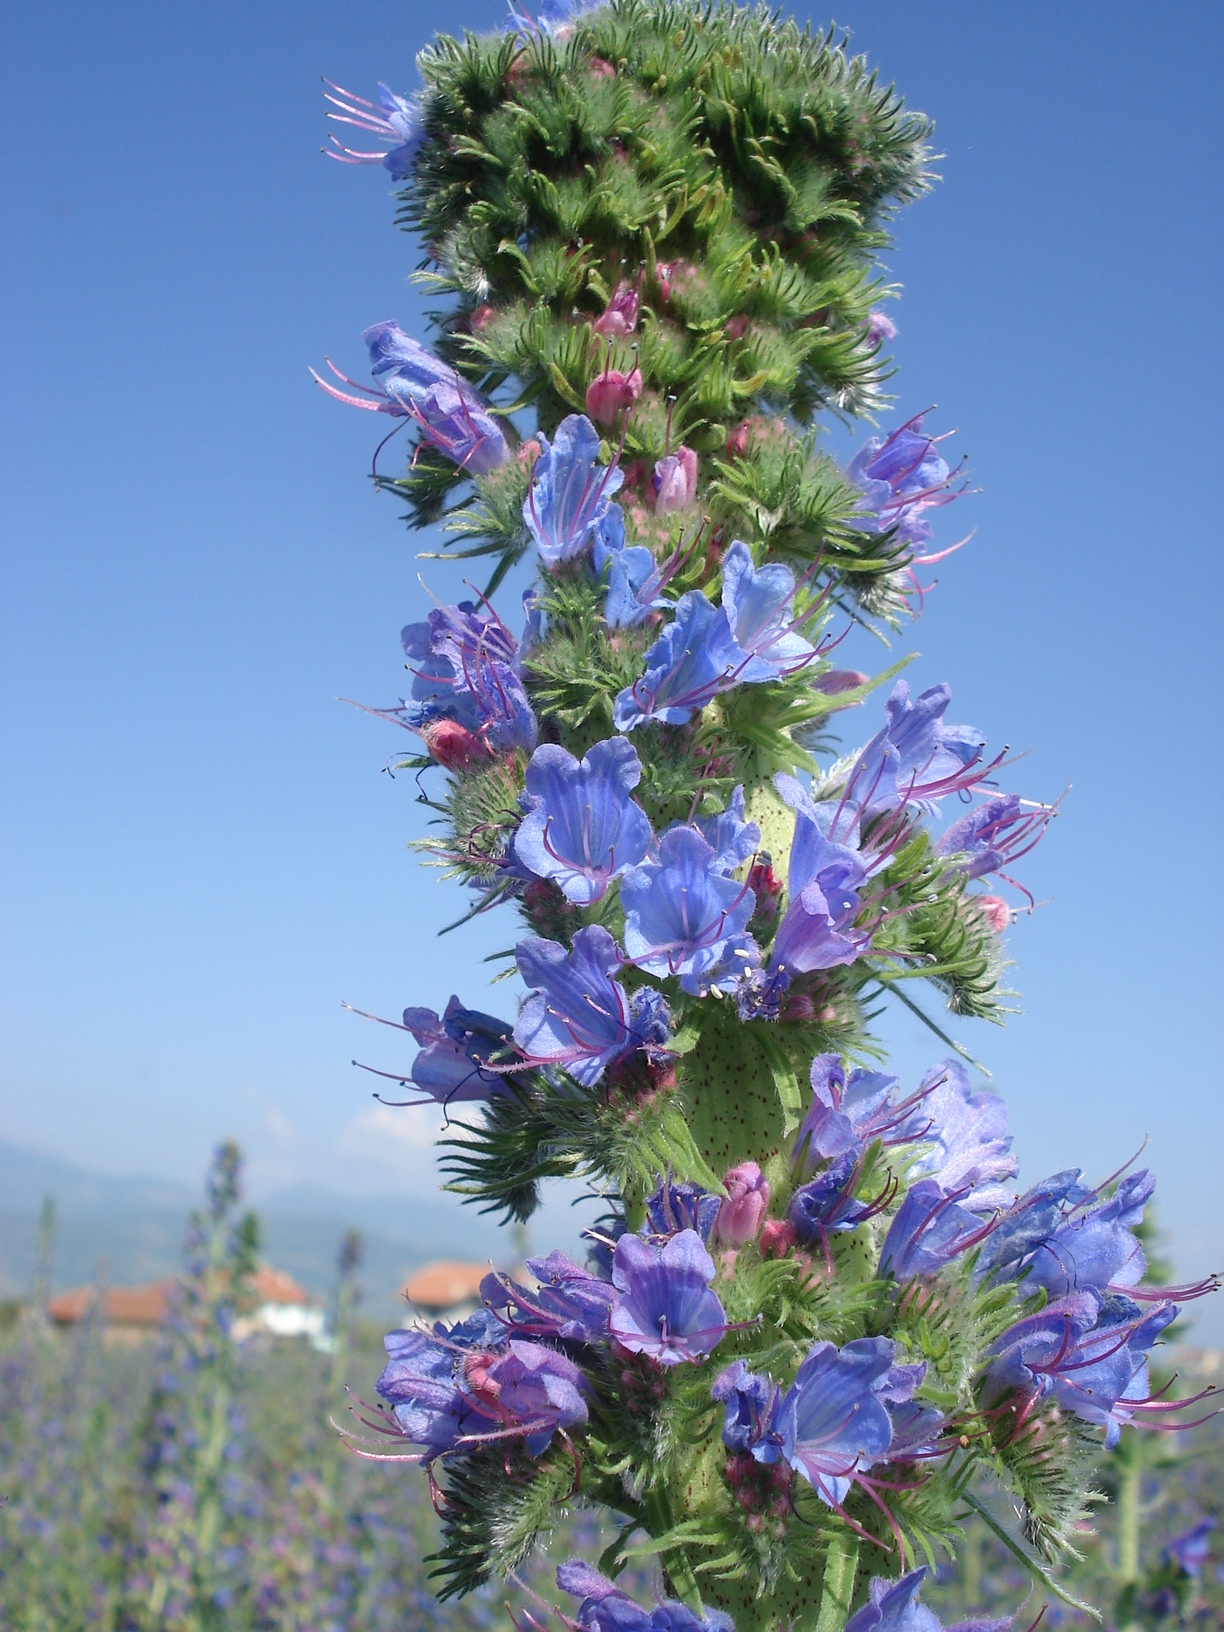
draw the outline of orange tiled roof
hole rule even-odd
[[[258,1305],[267,1303],[309,1305],[317,1302],[290,1275],[267,1264],[260,1264],[250,1282],[253,1301]]]
[[[155,1326],[161,1324],[165,1317],[169,1293],[175,1284],[171,1278],[143,1286],[107,1288],[105,1292],[105,1318],[110,1324],[141,1326]],[[58,1324],[76,1324],[85,1319],[96,1293],[94,1286],[73,1288],[50,1299],[46,1308],[49,1318]]]
[[[442,1310],[463,1302],[478,1298],[481,1281],[489,1271],[489,1265],[454,1261],[440,1261],[425,1266],[408,1280],[403,1289],[403,1296],[411,1303],[424,1310]]]

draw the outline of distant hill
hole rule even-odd
[[[33,1277],[38,1213],[44,1196],[54,1196],[58,1216],[51,1279],[55,1290],[92,1281],[102,1260],[111,1285],[137,1284],[175,1272],[178,1267],[186,1217],[201,1195],[186,1185],[143,1177],[115,1178],[98,1175],[51,1156],[0,1142],[0,1298],[26,1295]],[[486,1219],[447,1195],[387,1195],[349,1198],[317,1186],[303,1185],[277,1192],[254,1204],[263,1228],[263,1256],[323,1296],[332,1284],[337,1244],[343,1231],[356,1226],[364,1236],[365,1256],[362,1277],[369,1314],[393,1318],[396,1291],[410,1270],[437,1257],[507,1260],[509,1240]]]

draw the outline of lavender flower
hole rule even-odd
[[[927,689],[911,703],[907,682],[899,679],[885,707],[887,725],[861,750],[846,784],[848,796],[865,815],[908,805],[929,814],[936,810],[940,799],[949,793],[974,786],[981,778],[972,770],[980,761],[984,738],[973,727],[943,725],[943,717],[951,698],[950,688],[942,683]]]
[[[743,786],[737,786],[733,791],[728,807],[721,814],[697,819],[695,825],[715,853],[711,866],[713,871],[725,875],[734,873],[754,856],[760,844],[760,831],[757,824],[745,820],[745,803]]]
[[[511,1429],[521,1434],[529,1455],[541,1456],[556,1432],[584,1424],[589,1416],[583,1394],[586,1383],[580,1368],[563,1354],[543,1345],[511,1339],[505,1352],[486,1365],[468,1363],[464,1379],[481,1400],[499,1430]]]
[[[671,605],[659,593],[665,578],[651,550],[643,545],[626,547],[623,512],[619,505],[613,504],[592,536],[592,564],[597,575],[608,572],[608,587],[605,605],[605,620],[610,627],[632,627],[642,623],[651,612]]]
[[[534,1293],[505,1276],[490,1274],[481,1285],[482,1298],[496,1310],[506,1310],[516,1329],[537,1336],[551,1336],[574,1341],[597,1342],[607,1337],[609,1312],[616,1295],[611,1283],[580,1268],[561,1252],[553,1251],[546,1257],[527,1260],[527,1268],[539,1284]]]
[[[400,639],[413,673],[412,699],[395,712],[407,727],[428,738],[429,728],[440,720],[452,720],[463,727],[489,749],[505,752],[516,748],[531,749],[535,745],[537,725],[518,672],[519,654],[517,645],[498,616],[478,612],[470,601],[432,610],[426,621],[405,626]]]
[[[783,1453],[782,1436],[776,1425],[781,1396],[778,1387],[768,1378],[751,1372],[743,1360],[736,1360],[716,1378],[710,1390],[715,1402],[724,1404],[725,1414],[722,1436],[724,1444],[733,1452],[751,1455],[757,1462],[768,1465],[778,1462]]]
[[[689,507],[695,499],[698,471],[697,455],[687,447],[682,446],[673,454],[666,455],[656,462],[652,479],[656,513],[663,516]]]
[[[879,1386],[886,1384],[894,1362],[895,1344],[887,1338],[866,1338],[852,1341],[839,1350],[830,1342],[817,1343],[809,1353],[779,1405],[777,1423],[785,1459],[811,1483],[820,1499],[833,1508],[842,1505],[855,1477],[887,1454],[894,1433],[887,1405],[878,1397]]]
[[[1035,846],[1055,812],[1055,807],[1038,806],[1025,810],[1019,795],[1010,794],[989,799],[953,823],[935,845],[937,856],[956,859],[970,881],[999,871],[1011,865]]]
[[[487,474],[505,461],[509,451],[504,433],[486,403],[457,373],[407,336],[392,322],[381,322],[364,331],[375,376],[383,380],[383,389],[371,391],[359,386],[360,397],[341,391],[314,374],[315,382],[331,396],[359,409],[413,419],[420,428],[423,441],[451,459],[460,469],[477,476]],[[354,383],[333,369],[349,385]]]
[[[464,1435],[489,1425],[474,1399],[458,1386],[466,1353],[501,1341],[501,1329],[494,1317],[483,1311],[470,1320],[449,1328],[439,1322],[431,1332],[416,1329],[394,1330],[384,1338],[389,1360],[376,1385],[379,1396],[391,1404],[400,1430],[409,1442],[423,1447],[427,1460],[452,1450]]]
[[[389,146],[386,150],[360,151],[345,147],[334,135],[330,137],[334,149],[328,155],[340,162],[359,165],[381,163],[396,181],[406,180],[411,174],[425,134],[419,97],[406,98],[393,93],[386,84],[379,82],[379,102],[374,103],[327,81],[335,96],[325,92],[325,99],[341,112],[328,112],[328,117],[338,123],[372,135]]]
[[[1163,1556],[1177,1565],[1180,1570],[1193,1579],[1200,1575],[1202,1566],[1210,1556],[1210,1542],[1208,1538],[1216,1525],[1215,1519],[1208,1517],[1200,1520],[1189,1530],[1169,1543],[1163,1550]]]
[[[857,825],[832,804],[815,804],[794,777],[778,775],[774,783],[782,797],[797,813],[788,873],[789,905],[777,932],[769,969],[800,973],[851,963],[870,945],[870,934],[853,926],[861,907],[861,891],[869,870],[857,848]]]
[[[683,1229],[660,1245],[633,1234],[622,1235],[615,1248],[612,1279],[619,1294],[610,1318],[611,1333],[625,1349],[648,1356],[664,1367],[702,1359],[720,1342],[728,1327],[721,1302],[709,1288],[716,1268],[697,1232]]]
[[[611,501],[623,482],[623,473],[615,463],[601,467],[597,461],[601,438],[587,416],[570,415],[559,424],[552,445],[542,431],[536,436],[542,450],[533,467],[530,486],[523,507],[523,519],[538,546],[542,559],[551,566],[579,555],[609,513]]]
[[[481,1069],[490,1058],[509,1049],[511,1029],[495,1017],[464,1008],[453,995],[441,1020],[430,1008],[405,1008],[402,1022],[421,1047],[409,1074],[409,1080],[433,1100],[442,1104],[485,1101],[504,1090],[504,1081],[500,1074]]]
[[[700,590],[687,592],[676,605],[675,617],[646,654],[644,675],[617,695],[614,706],[614,724],[624,733],[648,722],[683,725],[718,694],[733,685],[745,659],[732,634],[724,609],[715,607]]]
[[[981,1218],[958,1203],[955,1195],[948,1195],[934,1180],[924,1179],[911,1186],[891,1223],[880,1253],[878,1274],[882,1277],[891,1275],[902,1283],[916,1276],[931,1276],[982,1238],[984,1231]]]
[[[649,1611],[641,1607],[610,1580],[585,1562],[571,1561],[558,1566],[556,1576],[558,1588],[582,1600],[578,1610],[577,1624],[590,1632],[735,1632],[730,1618],[721,1612],[703,1608],[700,1615],[678,1601],[662,1600]]]
[[[639,993],[631,1006],[623,988],[610,976],[622,960],[610,933],[597,924],[577,931],[571,952],[557,942],[527,936],[516,949],[519,972],[532,990],[523,1004],[514,1033],[515,1042],[530,1062],[563,1066],[581,1085],[593,1088],[610,1068],[642,1047],[656,1046],[667,1015],[658,993]]]
[[[945,1192],[954,1193],[965,1208],[980,1212],[1011,1206],[1015,1194],[1003,1181],[1014,1177],[1018,1169],[1007,1127],[1007,1104],[996,1094],[973,1090],[966,1069],[956,1060],[945,1060],[928,1072],[914,1097],[919,1106],[908,1136],[928,1143],[930,1148],[910,1165],[910,1176],[935,1178]]]
[[[694,1231],[707,1243],[721,1207],[720,1197],[695,1184],[664,1179],[646,1202],[646,1226],[642,1233],[662,1237],[672,1236],[684,1230]]]
[[[879,1210],[878,1205],[858,1200],[854,1193],[860,1171],[857,1153],[849,1150],[832,1160],[824,1170],[795,1190],[787,1215],[796,1237],[802,1243],[826,1242],[828,1235],[854,1230]]]
[[[873,309],[868,313],[867,336],[867,345],[873,349],[886,341],[895,339],[897,332],[896,326],[882,310]]]
[[[554,879],[569,901],[587,907],[602,898],[610,881],[641,861],[653,836],[650,821],[630,795],[641,779],[641,766],[636,751],[626,739],[618,737],[596,743],[580,762],[560,746],[549,744],[537,748],[527,768],[524,800],[529,808],[513,842],[518,860],[539,877]]]
[[[845,1632],[944,1632],[936,1614],[917,1602],[917,1594],[928,1572],[924,1565],[896,1580],[874,1577],[869,1586],[869,1601],[847,1620]],[[947,1632],[1002,1632],[1012,1624],[1013,1616],[999,1619],[972,1619],[957,1623]]]
[[[620,893],[625,915],[625,944],[628,955],[643,970],[661,976],[679,976],[683,991],[702,996],[724,977],[731,982],[760,955],[745,931],[756,901],[750,889],[715,871],[716,853],[694,826],[678,825],[668,829],[658,841],[658,860],[629,870],[622,879]],[[730,957],[733,966],[725,977],[721,966]]]
[[[1133,1286],[1141,1280],[1147,1267],[1144,1253],[1131,1229],[1142,1221],[1145,1205],[1155,1189],[1155,1179],[1145,1170],[1123,1177],[1112,1197],[1076,1209],[1061,1221],[1059,1226],[1038,1242],[1021,1267],[1026,1291],[1042,1286],[1053,1299],[1086,1288],[1100,1291]]]
[[[795,631],[793,615],[794,575],[785,565],[774,563],[756,569],[748,545],[735,540],[722,563],[722,603],[734,640],[749,660],[737,677],[743,683],[773,680],[807,666],[816,655],[813,647]]]
[[[899,1078],[857,1067],[847,1072],[840,1056],[833,1054],[816,1055],[809,1071],[814,1100],[796,1136],[795,1149],[801,1165],[808,1167],[817,1158],[829,1160],[851,1151],[857,1157],[874,1138],[888,1144],[903,1143],[923,1135],[930,1122],[923,1114],[919,1094],[898,1102]]]
[[[926,510],[946,504],[959,495],[951,491],[952,472],[938,452],[935,441],[922,432],[923,415],[918,415],[883,439],[871,437],[846,469],[847,478],[864,492],[859,511],[848,524],[873,536],[893,529],[899,542],[909,546],[927,541],[931,536],[931,525],[922,518]]]

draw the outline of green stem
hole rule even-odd
[[[838,1536],[831,1542],[827,1553],[820,1609],[815,1632],[842,1632],[849,1617],[856,1577],[860,1544],[857,1537],[848,1532]]]
[[[968,1490],[962,1493],[963,1499],[979,1516],[997,1538],[1038,1583],[1061,1601],[1089,1616],[1099,1623],[1103,1620],[1100,1611],[1072,1595],[1058,1585],[1047,1571],[1019,1545],[1017,1541],[1002,1527],[980,1500]]]

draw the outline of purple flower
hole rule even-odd
[[[870,943],[870,933],[853,928],[862,904],[860,892],[869,870],[857,848],[857,827],[845,811],[832,804],[815,804],[795,778],[779,774],[774,783],[785,802],[797,813],[788,872],[789,905],[778,930],[770,962],[771,970],[783,969],[790,973],[807,972],[852,962],[865,952]]]
[[[1011,865],[1035,846],[1055,812],[1055,806],[1037,806],[1024,811],[1019,795],[1003,795],[988,800],[953,823],[936,843],[936,855],[956,860],[970,880],[998,872],[1005,866]]]
[[[636,328],[639,311],[639,295],[631,285],[621,282],[617,287],[603,314],[591,324],[594,331],[613,338],[623,338],[633,333]]]
[[[676,605],[675,617],[646,654],[644,676],[616,696],[613,721],[619,731],[626,732],[648,721],[677,725],[684,724],[718,694],[734,685],[746,658],[733,637],[724,608],[715,608],[699,589],[686,593]]]
[[[785,1459],[811,1483],[820,1499],[833,1508],[842,1505],[856,1475],[887,1455],[894,1431],[888,1409],[877,1393],[893,1368],[895,1344],[885,1337],[854,1340],[839,1350],[830,1342],[817,1343],[804,1360],[793,1383],[781,1400],[777,1421]]]
[[[745,1162],[730,1169],[723,1178],[727,1196],[720,1206],[714,1226],[714,1238],[718,1244],[737,1249],[756,1239],[764,1221],[770,1198],[770,1187],[756,1162]]]
[[[875,1138],[886,1144],[901,1144],[922,1136],[929,1124],[917,1095],[897,1101],[898,1078],[858,1067],[847,1073],[841,1057],[834,1054],[816,1055],[809,1070],[814,1099],[796,1137],[795,1150],[801,1163],[809,1168],[815,1158],[829,1160],[851,1151],[856,1158]]]
[[[868,313],[867,336],[868,346],[874,349],[885,341],[896,339],[897,327],[882,310],[873,309]]]
[[[642,1233],[660,1237],[671,1236],[685,1230],[695,1231],[704,1242],[708,1241],[721,1207],[720,1197],[695,1184],[687,1182],[677,1183],[667,1178],[645,1202],[646,1222]]]
[[[729,876],[754,857],[760,843],[760,831],[757,824],[745,820],[745,803],[743,786],[737,786],[733,791],[727,810],[716,816],[698,818],[694,824],[716,854],[710,868],[717,873]]]
[[[1017,1166],[1007,1128],[1007,1107],[1001,1097],[986,1091],[974,1092],[965,1068],[955,1060],[945,1060],[928,1072],[914,1097],[918,1103],[917,1130],[911,1129],[909,1137],[929,1144],[931,1148],[910,1166],[910,1175],[936,1179],[945,1192],[954,1193],[965,1208],[980,1212],[1011,1206],[1015,1194],[1002,1181],[1015,1177]]]
[[[788,1218],[799,1241],[805,1244],[827,1241],[828,1235],[852,1230],[879,1211],[878,1204],[858,1200],[854,1193],[860,1173],[858,1152],[848,1150],[832,1160],[824,1170],[794,1191],[788,1211]]]
[[[1087,1289],[1054,1299],[1036,1314],[1017,1322],[993,1345],[982,1398],[988,1406],[1014,1389],[1038,1398],[1051,1394],[1062,1408],[1106,1429],[1106,1446],[1116,1445],[1122,1426],[1133,1418],[1136,1408],[1149,1403],[1146,1354],[1161,1331],[1177,1317],[1177,1307],[1164,1303],[1144,1314],[1129,1298],[1103,1297]]]
[[[652,479],[656,513],[662,515],[673,513],[691,505],[695,498],[698,473],[697,455],[687,447],[682,446],[673,454],[666,455],[656,462]]]
[[[1141,1222],[1145,1206],[1155,1188],[1155,1179],[1143,1170],[1122,1178],[1113,1197],[1075,1208],[1035,1246],[1021,1268],[1026,1292],[1041,1286],[1054,1298],[1087,1288],[1100,1291],[1133,1286],[1141,1280],[1147,1267],[1144,1253],[1131,1228]]]
[[[816,656],[814,648],[795,631],[793,615],[794,575],[788,567],[774,563],[756,569],[748,545],[736,540],[727,552],[722,564],[722,603],[733,638],[749,660],[737,677],[743,683],[774,680],[805,667]]]
[[[333,146],[328,155],[340,162],[359,165],[381,163],[396,181],[406,180],[410,175],[425,136],[419,98],[406,98],[393,93],[383,82],[379,83],[379,102],[374,103],[326,81],[334,95],[325,92],[325,99],[341,112],[328,112],[328,117],[338,123],[372,135],[389,146],[389,150],[361,151],[345,147],[334,134],[329,138]]]
[[[778,1387],[768,1378],[751,1372],[743,1360],[736,1360],[715,1379],[711,1389],[712,1398],[725,1406],[725,1418],[722,1433],[723,1442],[731,1451],[750,1455],[758,1462],[766,1465],[776,1463],[782,1455],[782,1437],[776,1425],[781,1395]]]
[[[406,1008],[403,1014],[403,1026],[411,1032],[421,1049],[413,1064],[408,1079],[433,1100],[444,1105],[459,1102],[484,1101],[505,1090],[500,1074],[483,1070],[482,1065],[492,1057],[507,1050],[511,1040],[510,1028],[494,1017],[464,1008],[453,995],[442,1018],[427,1008]]]
[[[611,935],[598,924],[578,930],[570,952],[562,944],[536,937],[526,937],[515,950],[519,972],[532,990],[523,1004],[513,1039],[530,1062],[560,1066],[585,1087],[594,1087],[611,1067],[640,1048],[657,1046],[667,1013],[657,992],[639,993],[631,1006],[622,986],[610,976],[622,960]]]
[[[928,1572],[924,1565],[895,1580],[874,1577],[869,1584],[869,1600],[846,1623],[845,1632],[942,1632],[941,1623],[935,1614],[917,1601],[917,1594]],[[1002,1632],[1012,1624],[1013,1616],[1000,1619],[975,1619],[957,1623],[947,1632]]]
[[[536,749],[527,768],[524,801],[529,808],[513,842],[519,861],[537,876],[555,880],[568,900],[585,907],[603,898],[610,881],[641,861],[653,836],[650,821],[630,795],[641,779],[641,766],[636,751],[623,736],[597,742],[580,762],[561,746],[546,744]]]
[[[551,1336],[574,1341],[597,1342],[607,1337],[609,1311],[616,1295],[611,1283],[580,1268],[561,1252],[555,1250],[546,1257],[527,1260],[527,1268],[540,1285],[532,1292],[509,1278],[491,1274],[482,1282],[481,1295],[494,1309],[507,1309],[516,1329],[538,1336]]]
[[[454,720],[492,750],[531,749],[536,741],[536,722],[518,673],[519,651],[507,628],[496,615],[479,613],[471,602],[434,609],[424,622],[407,625],[400,639],[413,673],[412,700],[396,712],[408,728],[426,736],[431,725],[440,720]]]
[[[604,0],[542,0],[533,15],[530,9],[519,11],[511,4],[510,14],[505,26],[507,32],[517,34],[526,39],[538,33],[556,38],[565,38],[580,18],[596,8]]]
[[[918,415],[883,439],[870,438],[847,468],[847,478],[863,491],[859,513],[848,523],[859,531],[875,535],[894,529],[898,540],[909,547],[931,538],[931,524],[921,518],[927,509],[944,505],[959,495],[951,491],[952,472],[938,452],[935,441],[921,432],[924,415]]]
[[[410,418],[418,424],[424,441],[472,475],[485,475],[505,461],[509,451],[503,431],[484,400],[450,368],[402,332],[394,322],[380,322],[362,333],[370,350],[372,370],[384,387],[374,392],[357,385],[361,397],[342,392],[314,374],[315,381],[332,397],[363,410]],[[355,384],[334,370],[349,385]]]
[[[881,1277],[891,1275],[901,1283],[917,1276],[933,1276],[955,1257],[982,1239],[985,1230],[980,1218],[958,1203],[955,1194],[949,1196],[935,1180],[923,1179],[911,1186],[891,1224],[880,1253],[878,1273]]]
[[[522,1435],[529,1454],[539,1457],[548,1446],[555,1432],[586,1423],[588,1414],[583,1392],[586,1383],[580,1368],[560,1352],[539,1344],[510,1339],[507,1351],[486,1364],[474,1356],[465,1367],[465,1380],[479,1398],[502,1436],[507,1429]]]
[[[458,1388],[457,1375],[462,1356],[462,1342],[439,1323],[433,1334],[413,1329],[390,1332],[384,1340],[389,1360],[377,1383],[378,1394],[392,1405],[397,1424],[407,1441],[424,1447],[426,1460],[453,1449],[457,1441],[475,1425],[486,1426],[474,1401]]]
[[[641,1607],[605,1576],[583,1561],[571,1561],[558,1566],[556,1576],[558,1588],[582,1600],[577,1615],[577,1625],[592,1632],[735,1632],[730,1618],[721,1612],[703,1608],[700,1616],[679,1601],[662,1600],[649,1611]]]
[[[701,996],[724,978],[735,979],[757,959],[755,944],[745,933],[756,902],[750,889],[715,871],[716,853],[696,828],[678,824],[665,831],[658,843],[658,860],[630,869],[621,881],[620,896],[625,913],[625,945],[628,956],[643,970],[663,977],[678,976],[684,991]],[[730,959],[732,966],[725,978],[722,965]]]
[[[613,1265],[613,1282],[619,1294],[610,1316],[610,1331],[625,1349],[647,1355],[663,1367],[703,1359],[720,1342],[727,1329],[725,1313],[717,1296],[709,1289],[715,1273],[715,1265],[696,1231],[683,1229],[660,1245],[628,1233],[617,1242]]]
[[[1216,1524],[1215,1519],[1208,1517],[1200,1520],[1197,1524],[1167,1545],[1163,1551],[1163,1557],[1175,1563],[1187,1576],[1198,1577],[1210,1553],[1209,1537]]]
[[[523,520],[534,538],[544,561],[551,565],[573,558],[587,546],[593,534],[609,514],[612,499],[623,483],[623,473],[615,463],[602,467],[597,461],[601,438],[590,420],[582,415],[569,415],[559,424],[552,445],[541,431],[536,438],[542,450],[533,467],[528,494],[523,504]]]
[[[605,605],[605,621],[612,627],[632,627],[642,623],[651,612],[671,605],[659,594],[664,582],[664,573],[658,566],[651,550],[645,546],[626,547],[623,511],[614,503],[592,536],[592,564],[598,576],[608,570],[608,587]]]
[[[985,738],[973,727],[944,725],[943,718],[951,698],[950,688],[942,683],[925,690],[911,703],[907,682],[899,679],[885,706],[886,725],[861,751],[848,778],[847,793],[865,815],[909,805],[929,814],[937,810],[939,800],[949,793],[973,787],[984,773],[976,772]]]

